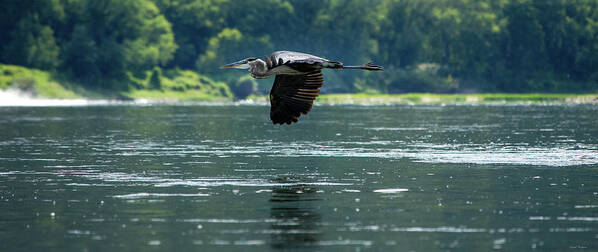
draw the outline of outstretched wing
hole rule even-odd
[[[321,70],[316,70],[303,75],[277,75],[270,93],[270,99],[271,105],[270,118],[274,124],[290,124],[298,121],[299,116],[302,114],[307,114],[311,109],[314,101],[320,92],[319,88],[322,87],[323,81]]]

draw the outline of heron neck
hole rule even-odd
[[[252,64],[250,64],[250,68],[249,71],[254,78],[264,78],[269,77],[268,73],[268,69],[266,66],[265,62],[261,61],[262,60],[258,60]]]
[[[265,78],[267,78],[271,76],[273,74],[269,74],[267,71],[263,72],[257,72],[251,71],[251,76],[254,78],[260,79]]]

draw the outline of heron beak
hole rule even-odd
[[[242,61],[239,61],[232,63],[221,66],[220,69],[228,69],[232,68],[241,69],[245,69],[249,68],[249,66],[245,60],[240,60]]]

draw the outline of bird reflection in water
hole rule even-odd
[[[280,179],[282,183],[289,183],[289,186],[279,186],[272,189],[272,198],[270,199],[271,211],[271,217],[276,220],[272,225],[271,245],[275,249],[287,250],[290,249],[304,249],[309,248],[313,250],[319,240],[320,230],[318,230],[321,217],[313,203],[321,200],[317,194],[318,189],[311,185],[303,184],[292,178],[285,177]]]

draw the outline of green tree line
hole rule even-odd
[[[276,50],[293,50],[311,53],[350,64],[358,64],[372,61],[385,67],[385,72],[366,73],[355,71],[328,71],[325,92],[374,92],[391,93],[414,92],[590,92],[598,90],[598,0],[376,0],[372,1],[350,0],[329,0],[315,1],[293,0],[5,0],[0,5],[0,63],[20,65],[59,73],[83,85],[112,89],[125,89],[131,87],[130,80],[149,72],[161,74],[160,69],[191,70],[234,86],[247,81],[244,72],[218,71],[220,65],[250,56],[260,57]]]

